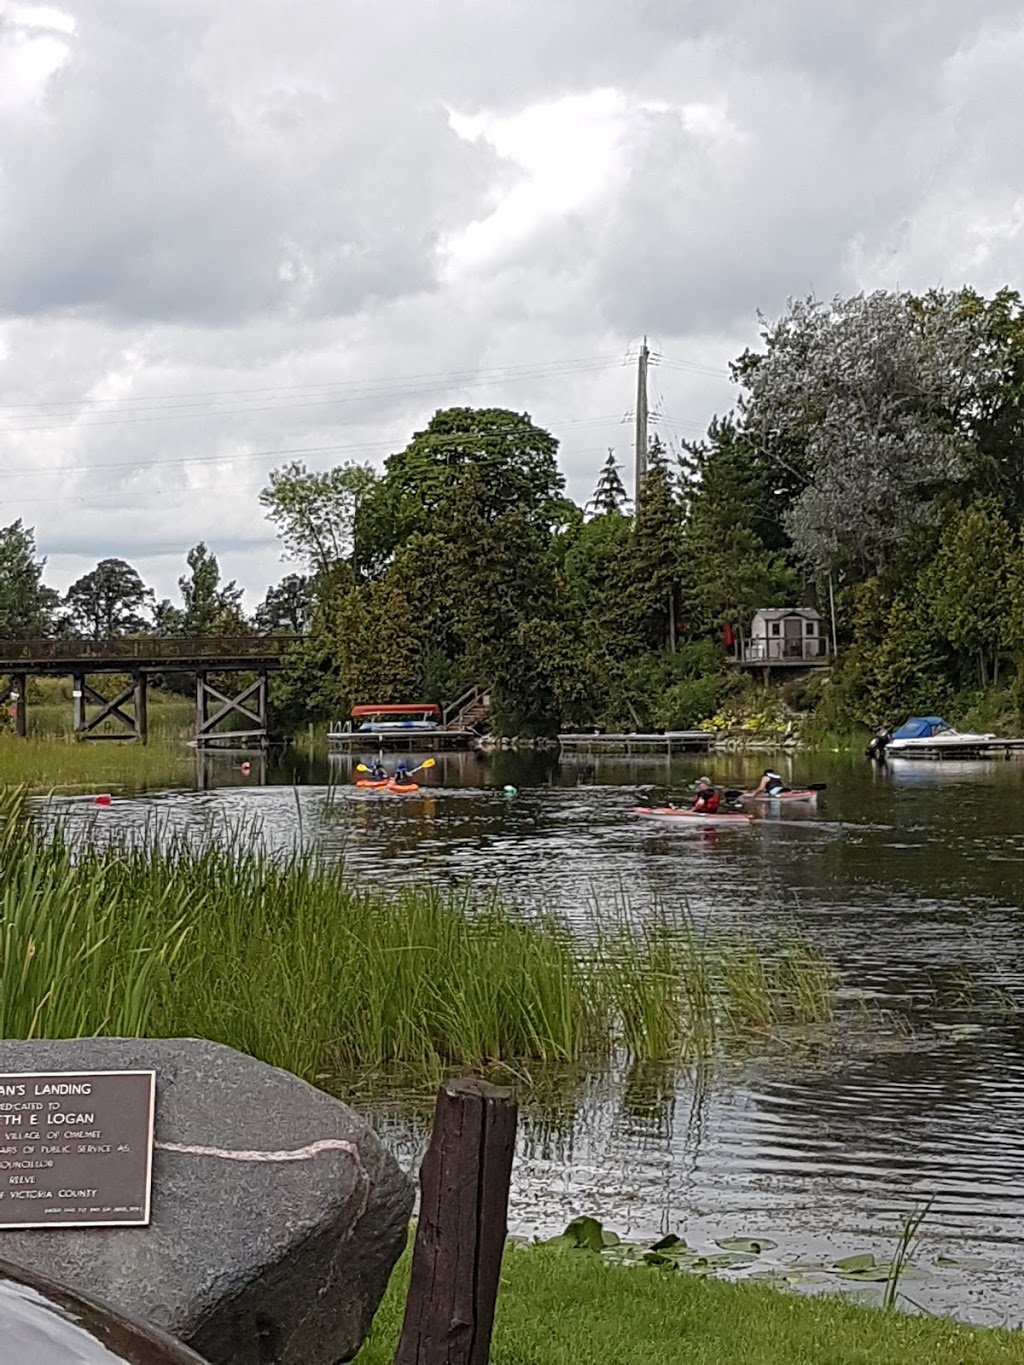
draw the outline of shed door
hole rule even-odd
[[[788,658],[795,657],[802,657],[803,649],[803,620],[799,617],[786,617],[784,621],[784,656]]]

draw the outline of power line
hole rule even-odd
[[[85,505],[87,509],[106,512],[119,511],[136,514],[138,509],[134,506],[110,503],[104,504],[88,502],[85,495],[76,497],[54,497],[20,498],[9,499],[12,506],[21,507],[37,505],[51,506],[73,504]],[[605,455],[607,447],[603,445],[598,447],[584,448],[576,452],[580,455],[592,456]],[[165,498],[169,492],[177,492],[186,490],[147,489],[147,499]]]
[[[206,401],[242,396],[320,394],[319,398],[308,397],[305,402],[353,402],[385,395],[401,395],[407,390],[418,393],[425,388],[485,386],[489,384],[597,372],[620,364],[618,357],[603,356],[530,365],[412,375],[375,380],[327,381],[317,384],[295,385],[267,385],[248,389],[199,391],[158,395],[125,395],[108,398],[85,398],[41,401],[32,403],[0,405],[0,414],[18,415],[50,410],[52,416],[77,415],[57,413],[56,409],[63,407],[81,408],[89,404],[135,405],[134,412],[158,411],[200,407]],[[177,399],[194,400],[179,403]]]
[[[395,443],[384,440],[377,441],[223,454],[105,462],[74,465],[50,465],[28,470],[0,472],[0,480],[30,480],[40,476],[115,470],[121,470],[130,473],[147,468],[229,463],[329,454],[346,454],[395,449]],[[435,446],[459,446],[476,436],[494,437],[510,434],[500,429],[492,432],[479,432],[448,436],[431,436],[431,444]],[[618,421],[616,417],[570,419],[559,424],[560,429],[611,425]]]

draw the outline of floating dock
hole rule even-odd
[[[328,733],[328,742],[332,750],[347,753],[370,753],[381,751],[414,752],[437,752],[467,747],[480,736],[475,730],[446,728],[406,730],[368,731],[347,729],[340,726],[331,728]]]
[[[924,760],[943,762],[958,759],[968,760],[998,758],[1024,757],[1024,739],[1014,738],[981,739],[974,743],[954,745],[937,743],[934,747],[918,746],[911,750],[907,749],[885,753],[885,761],[890,764],[907,761]]]
[[[707,753],[711,749],[714,737],[711,733],[703,731],[671,731],[662,733],[633,733],[625,734],[579,733],[559,734],[558,740],[561,750],[568,753],[652,753],[671,754],[679,752]]]

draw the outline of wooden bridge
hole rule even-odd
[[[71,638],[0,641],[0,675],[9,675],[16,734],[27,735],[27,690],[30,677],[71,675],[75,734],[83,739],[148,741],[147,690],[153,676],[186,672],[196,676],[196,743],[199,748],[228,740],[262,747],[268,740],[268,673],[283,666],[287,654],[303,637],[287,636],[217,637],[150,637],[99,640]],[[89,683],[90,676],[128,674],[132,682],[112,698],[106,698]],[[257,675],[226,691],[210,682],[211,673]],[[121,728],[100,734],[100,724],[109,721]],[[216,728],[230,716],[238,728]]]

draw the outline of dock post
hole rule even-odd
[[[147,705],[148,697],[147,678],[145,673],[138,671],[134,677],[134,704],[136,736],[142,745],[146,745],[148,741],[148,716]]]
[[[74,675],[72,681],[73,717],[73,730],[75,734],[80,734],[85,730],[86,716],[86,710],[85,679],[84,675]]]
[[[394,1365],[487,1365],[507,1227],[507,1209],[517,1116],[517,1105],[510,1092],[478,1080],[454,1080],[439,1090],[430,1145],[420,1172],[421,1202],[404,1323]]]
[[[197,671],[196,676],[196,733],[197,747],[201,749],[205,746],[205,732],[207,721],[207,706],[206,673],[202,671]]]
[[[11,675],[11,699],[14,705],[15,734],[20,738],[27,738],[27,691],[28,679],[26,674]]]

